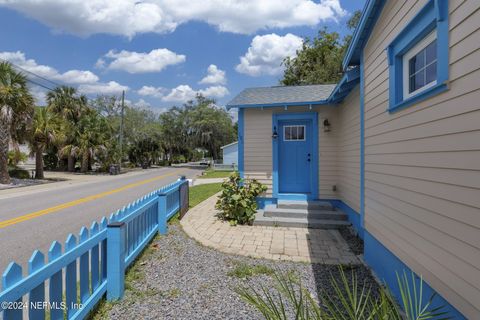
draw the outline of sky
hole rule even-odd
[[[57,84],[69,85],[91,98],[101,94],[120,96],[125,89],[127,102],[133,106],[147,108],[161,112],[174,105],[181,105],[198,93],[216,99],[218,105],[224,105],[243,89],[249,87],[278,85],[283,72],[282,61],[287,55],[293,57],[302,43],[302,37],[314,37],[322,27],[326,27],[343,35],[349,32],[344,25],[354,11],[363,9],[364,0],[142,0],[0,0],[0,40],[0,59],[7,60],[24,70],[29,78],[42,86],[31,84],[31,89],[39,104],[44,104],[45,87],[52,88]]]

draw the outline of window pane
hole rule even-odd
[[[420,71],[410,78],[410,86],[409,91],[410,93],[419,89],[425,85],[425,70],[422,70]]]
[[[425,66],[425,57],[424,50],[423,50],[409,60],[409,68],[410,72],[409,75],[412,75],[417,72],[422,68]]]
[[[291,140],[291,128],[290,126],[286,126],[284,129],[285,135],[284,140]]]
[[[298,140],[304,140],[305,138],[304,126],[299,126],[298,128],[298,132],[297,136]]]
[[[426,84],[436,80],[437,76],[437,62],[435,62],[431,64],[426,68]]]
[[[298,139],[297,136],[297,128],[296,126],[292,126],[291,129],[292,140],[296,140]]]
[[[436,40],[433,41],[433,42],[426,47],[426,66],[437,59]]]

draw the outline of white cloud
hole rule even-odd
[[[170,102],[186,102],[186,101],[194,99],[197,93],[196,91],[192,89],[189,85],[180,85],[172,89],[168,94],[163,97],[162,98],[163,101]]]
[[[212,64],[208,67],[207,71],[207,75],[198,83],[203,84],[225,84],[226,82],[226,75],[225,71],[219,69],[216,65]]]
[[[162,98],[168,91],[168,89],[160,87],[147,86],[143,86],[142,88],[137,91],[138,94],[144,96],[151,96],[157,98]]]
[[[206,97],[215,98],[221,98],[229,94],[229,92],[227,88],[223,86],[211,86],[204,89],[196,90],[192,89],[189,85],[184,84],[176,87],[170,90],[162,87],[143,86],[137,93],[143,96],[149,96],[153,97],[158,98],[165,102],[186,102],[195,98],[197,94],[201,94]]]
[[[46,101],[46,96],[47,92],[46,89],[43,88],[38,86],[31,86],[29,89],[30,92],[34,98],[37,106],[44,106],[47,104]]]
[[[221,98],[229,94],[229,92],[227,88],[223,86],[212,86],[205,89],[199,90],[197,92],[207,97]]]
[[[170,65],[180,64],[186,60],[186,56],[177,54],[167,49],[163,48],[164,49],[156,49],[149,52],[150,53],[132,52],[123,50],[118,52],[111,50],[103,57],[98,60],[96,66],[106,68],[112,70],[122,70],[133,74],[138,73],[158,72]]]
[[[97,33],[105,33],[122,35],[131,38],[137,34],[149,32],[166,33],[174,31],[178,25],[194,20],[204,22],[217,27],[220,31],[246,34],[250,34],[263,29],[282,28],[300,26],[314,26],[327,20],[335,20],[347,14],[341,6],[339,0],[322,0],[318,1],[308,0],[245,0],[241,1],[225,0],[205,0],[201,1],[181,0],[115,0],[20,0],[16,1],[6,0],[0,0],[0,5],[16,10],[45,24],[57,31],[86,36]]]
[[[292,57],[296,56],[296,50],[301,48],[303,42],[302,38],[289,33],[284,36],[280,36],[275,33],[254,37],[249,48],[244,56],[240,57],[240,64],[236,65],[235,71],[253,76],[257,76],[265,74],[270,75],[277,75],[283,72],[282,60],[288,56]]]
[[[114,81],[111,81],[107,83],[101,83],[101,82],[90,84],[83,84],[78,87],[78,91],[83,94],[108,95],[116,95],[121,94],[123,90],[128,91],[129,87],[120,84]]]
[[[30,72],[53,81],[57,81],[69,84],[80,84],[93,83],[99,80],[98,76],[90,71],[78,70],[70,70],[64,73],[61,73],[54,68],[46,65],[40,65],[33,59],[27,59],[24,53],[19,51],[14,52],[0,52],[0,59],[6,60]]]

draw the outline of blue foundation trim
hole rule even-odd
[[[257,208],[260,209],[264,209],[266,205],[275,204],[277,204],[277,199],[275,198],[262,197],[258,197],[256,198]]]
[[[361,215],[356,211],[349,206],[344,202],[340,200],[324,200],[330,202],[334,207],[339,209],[348,215],[348,219],[352,224],[352,226],[357,233],[360,238],[364,240],[364,230],[361,223]]]
[[[379,279],[387,285],[395,297],[401,302],[401,297],[398,285],[396,273],[403,274],[404,270],[410,278],[412,270],[375,238],[375,237],[365,230],[364,233],[364,258],[366,262],[372,269]],[[449,315],[452,319],[465,320],[467,319],[441,296],[437,293],[432,307],[442,306],[441,305],[445,306],[445,311],[449,311]],[[426,302],[435,291],[435,290],[430,287],[424,280],[423,287],[423,298]]]

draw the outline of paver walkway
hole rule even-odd
[[[184,231],[191,237],[206,246],[211,247],[223,252],[268,259],[299,261],[329,264],[359,264],[360,260],[354,255],[340,233],[336,230],[254,226],[230,226],[228,222],[221,221],[215,216],[218,211],[214,208],[218,195],[214,195],[189,211],[181,221]]]

